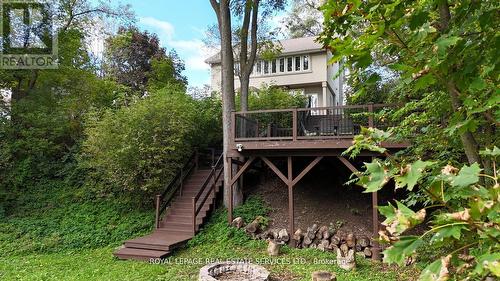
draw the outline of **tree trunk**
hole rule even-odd
[[[222,83],[221,87],[223,104],[223,149],[226,160],[230,148],[230,139],[232,131],[231,113],[235,110],[234,97],[234,59],[232,47],[231,15],[230,8],[230,0],[221,0],[218,2],[215,0],[209,0],[217,16],[221,41],[221,77]],[[230,180],[232,165],[230,160],[224,161],[224,202],[225,206],[229,206],[230,194]],[[241,198],[237,198],[241,192],[235,191],[234,202],[241,202]]]
[[[480,157],[479,152],[479,146],[474,136],[471,132],[467,131],[460,134],[460,138],[463,145],[464,151],[467,157],[469,164],[476,163],[483,164]],[[449,7],[449,4],[447,0],[440,0],[438,4],[438,8],[440,17],[439,24],[439,29],[442,34],[446,33],[449,28],[449,24],[451,20],[451,15]],[[450,79],[446,85],[447,90],[451,100],[453,111],[458,112],[462,105],[460,99],[460,93],[454,81]],[[445,79],[449,79],[449,77],[444,77]]]

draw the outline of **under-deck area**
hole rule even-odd
[[[232,129],[229,150],[225,158],[233,167],[237,167],[236,172],[231,172],[229,186],[229,197],[233,199],[233,189],[234,185],[250,166],[258,162],[270,168],[285,185],[288,193],[288,230],[292,235],[295,230],[295,186],[319,163],[333,163],[322,161],[326,157],[336,159],[337,165],[341,165],[352,173],[359,173],[358,169],[354,163],[341,154],[352,145],[353,138],[360,133],[362,127],[385,129],[391,127],[394,121],[387,118],[389,111],[393,109],[395,105],[375,104],[314,108],[302,108],[232,112]],[[371,194],[371,210],[372,232],[373,239],[377,237],[379,228],[378,215],[378,196],[376,192]],[[396,150],[403,149],[409,146],[409,142],[389,142],[379,144],[389,150]],[[374,152],[365,151],[360,155],[369,158],[382,156]],[[233,202],[229,199],[229,222],[233,219]],[[379,256],[378,247],[375,242],[373,258],[378,260]],[[297,161],[299,156],[302,160],[300,166]],[[303,158],[310,159],[304,164]]]

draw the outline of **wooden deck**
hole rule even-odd
[[[301,108],[234,112],[232,116],[233,127],[232,132],[230,157],[269,154],[292,155],[296,156],[299,154],[328,156],[324,154],[337,155],[352,145],[353,137],[361,132],[361,127],[372,127],[382,129],[386,129],[395,123],[387,118],[388,112],[393,109],[395,105],[377,104],[312,108]],[[402,149],[408,147],[410,142],[400,142],[398,143],[383,143],[382,146],[391,149]]]

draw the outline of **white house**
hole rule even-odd
[[[279,41],[282,48],[281,54],[275,60],[267,61],[259,59],[256,62],[250,80],[250,87],[259,88],[264,84],[284,87],[295,91],[299,91],[311,98],[311,107],[320,107],[344,105],[344,74],[337,75],[339,68],[339,63],[329,64],[328,61],[332,56],[330,51],[323,48],[321,44],[315,42],[316,37],[306,37]],[[205,61],[211,66],[211,91],[220,91],[221,87],[221,64],[220,55],[216,54]],[[240,86],[239,79],[235,75],[235,86],[237,90]]]

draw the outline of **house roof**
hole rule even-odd
[[[324,50],[323,46],[319,43],[315,42],[317,37],[305,37],[301,38],[298,38],[282,40],[278,41],[282,48],[281,55],[301,53],[308,52],[316,52]],[[221,61],[220,52],[204,61],[209,64],[218,63]]]

